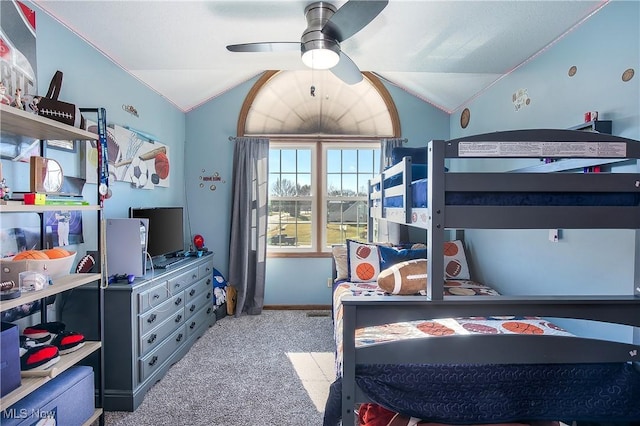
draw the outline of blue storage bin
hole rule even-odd
[[[93,368],[86,366],[75,366],[63,372],[24,398],[7,408],[3,408],[0,417],[0,423],[4,426],[23,426],[32,425],[43,419],[50,417],[55,418],[55,424],[67,426],[83,425],[93,414],[95,409],[94,382]]]
[[[19,338],[18,327],[14,324],[2,322],[0,332],[0,397],[3,397],[21,385],[20,367],[19,350]]]

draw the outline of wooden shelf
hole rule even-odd
[[[37,376],[21,377],[21,386],[3,397],[0,401],[0,410],[4,410],[23,398],[57,376],[64,371],[74,366],[80,361],[84,359],[92,353],[101,348],[101,342],[86,342],[81,348],[68,354],[60,355],[60,360],[55,364],[46,370],[39,371]],[[24,373],[29,374],[29,372]]]
[[[0,301],[0,312],[19,306],[23,304],[45,298],[101,279],[101,274],[97,273],[79,273],[77,274],[70,274],[53,280],[54,284],[46,287],[45,289],[38,291],[23,293],[20,297],[13,299]]]
[[[100,209],[100,205],[26,205],[21,201],[8,201],[6,205],[0,205],[0,213],[37,213],[49,211],[79,210],[92,211],[96,211]]]
[[[50,140],[97,140],[98,135],[82,129],[75,128],[65,124],[21,110],[17,108],[8,106],[4,104],[0,104],[0,109],[1,123],[0,127],[3,138],[13,136],[17,138],[28,138]]]
[[[89,426],[93,424],[102,414],[103,413],[103,409],[101,408],[96,408],[93,415],[82,425],[85,426]]]

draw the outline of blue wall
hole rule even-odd
[[[568,128],[582,123],[584,111],[598,110],[602,119],[613,121],[613,134],[640,140],[640,26],[640,2],[616,2],[609,4],[587,21],[534,59],[497,83],[488,91],[466,105],[471,111],[470,125],[463,131],[459,124],[460,110],[451,116],[451,137],[503,130],[526,128]],[[510,294],[634,294],[634,260],[639,255],[638,232],[623,230],[563,230],[560,242],[553,243],[548,240],[548,230],[512,231],[475,231],[465,232],[476,278]],[[466,170],[496,168],[503,170],[518,167],[531,160],[503,161],[499,164],[478,164],[479,159],[456,162],[452,167]],[[512,94],[519,89],[527,89],[532,103],[516,111],[512,102]],[[635,68],[636,76],[626,84],[620,78],[626,68]],[[578,66],[576,76],[569,77],[567,72],[572,65]],[[588,328],[598,334],[604,329],[592,324]],[[628,338],[629,329],[618,333],[620,339]],[[640,169],[635,163],[624,167],[627,171]],[[573,326],[575,331],[585,331],[584,327]]]
[[[45,14],[37,13],[39,93],[46,93],[50,79],[57,69],[65,72],[61,98],[88,107],[106,107],[108,122],[139,128],[153,134],[170,147],[172,156],[171,187],[136,191],[123,182],[113,184],[113,197],[106,202],[106,217],[126,217],[129,206],[187,205],[188,219],[185,224],[187,239],[197,232],[204,235],[207,247],[215,253],[214,264],[226,275],[227,269],[233,145],[227,138],[235,134],[241,104],[256,79],[244,83],[186,114],[120,68]],[[412,147],[422,145],[427,141],[506,129],[548,127],[566,128],[580,123],[585,110],[598,110],[604,119],[612,119],[614,134],[640,139],[640,91],[639,2],[615,1],[531,61],[497,83],[467,105],[471,111],[470,125],[464,130],[459,127],[460,110],[450,116],[394,86],[387,86],[396,104],[401,119],[402,133]],[[610,282],[607,292],[631,291],[637,233],[629,231],[564,231],[562,241],[554,244],[547,242],[547,230],[515,232],[467,232],[474,266],[482,280],[500,286],[516,280],[521,287],[510,291],[544,292],[560,288],[557,283],[569,283],[566,291],[603,292],[594,277]],[[270,259],[267,264],[266,304],[331,304],[326,281],[330,274],[330,259]],[[512,102],[512,94],[519,89],[527,89],[532,103],[516,112]],[[206,183],[201,189],[201,177],[216,174],[222,178],[213,192]],[[626,68],[635,68],[636,76],[627,84],[619,78]],[[133,104],[141,115],[137,118],[123,111],[122,104]],[[66,167],[79,167],[75,157],[61,158]],[[567,268],[561,258],[567,256],[578,262],[575,267]],[[85,193],[88,199],[93,199],[96,187],[88,184]],[[578,73],[570,79],[566,73],[572,65],[578,66]],[[457,164],[458,168],[478,167],[471,164]],[[501,164],[500,169],[518,167],[512,164]],[[90,241],[92,228],[84,227]]]
[[[37,55],[37,77],[38,93],[43,94],[47,92],[51,78],[57,70],[63,71],[63,82],[59,98],[85,108],[106,107],[108,122],[147,131],[169,147],[171,161],[170,188],[158,187],[152,190],[133,189],[127,182],[116,182],[111,184],[113,196],[105,202],[105,217],[128,217],[128,207],[133,206],[145,206],[184,205],[184,160],[185,114],[172,104],[132,76],[49,16],[38,9],[36,5],[31,5],[36,11]],[[79,176],[80,164],[79,155],[49,150],[48,155],[60,160],[67,175]],[[95,226],[85,226],[84,231],[88,249],[95,249]],[[96,199],[96,186],[88,184],[84,190],[85,198],[92,201]],[[139,118],[127,113],[122,108],[123,104],[134,105],[139,114]],[[86,118],[96,120],[95,115],[88,114]]]

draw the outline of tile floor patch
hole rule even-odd
[[[286,353],[311,400],[314,404],[319,412],[323,412],[328,395],[330,385],[335,379],[334,354],[329,352],[312,352],[308,353]]]

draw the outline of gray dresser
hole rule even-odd
[[[137,278],[132,285],[122,281],[109,285],[104,294],[104,336],[103,345],[105,379],[104,408],[108,411],[133,411],[139,406],[150,387],[162,378],[169,368],[187,353],[192,345],[216,320],[213,299],[213,255],[190,259],[169,269],[147,274],[144,279]],[[90,299],[93,295],[85,285],[68,294],[62,305],[61,318],[69,330],[92,333],[83,329],[83,323],[92,310],[97,308]]]

